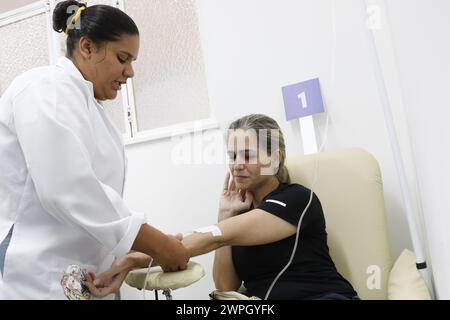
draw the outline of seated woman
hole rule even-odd
[[[276,121],[264,115],[252,114],[239,119],[230,124],[227,140],[230,173],[226,176],[223,192],[220,199],[218,223],[211,228],[216,232],[209,232],[207,228],[184,237],[182,243],[189,251],[192,257],[215,250],[213,277],[217,289],[221,291],[237,291],[243,284],[246,289],[246,294],[264,299],[357,299],[357,294],[349,282],[339,274],[329,254],[324,216],[319,198],[308,189],[298,184],[291,184],[288,171],[284,164],[286,155],[283,135]],[[90,282],[88,286],[94,295],[100,295],[119,288],[127,271],[135,267],[146,267],[149,259],[134,253],[104,275],[100,275],[95,286]],[[274,280],[291,259],[292,261],[272,287]],[[298,244],[292,257],[298,228]]]

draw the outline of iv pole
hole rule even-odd
[[[375,76],[383,110],[386,125],[397,171],[399,175],[399,179],[403,200],[403,204],[405,209],[416,260],[417,267],[425,281],[431,294],[434,292],[429,269],[426,262],[424,251],[420,238],[419,228],[417,225],[417,214],[412,205],[412,195],[407,182],[407,178],[402,155],[391,110],[390,101],[388,97],[386,85],[382,73],[382,69],[380,60],[376,46],[373,28],[368,27],[366,33],[368,38],[369,50],[374,68],[374,76]],[[365,15],[369,8],[367,2],[364,2]]]

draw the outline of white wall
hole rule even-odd
[[[394,50],[396,54],[403,95],[410,133],[414,148],[414,155],[416,163],[424,217],[430,250],[431,259],[437,296],[441,299],[450,299],[450,275],[448,271],[450,263],[450,239],[448,230],[450,230],[450,204],[448,200],[450,192],[450,153],[448,147],[450,143],[450,130],[448,124],[450,113],[448,100],[450,65],[450,45],[448,40],[450,36],[450,22],[448,18],[450,11],[450,2],[446,0],[435,0],[431,1],[419,0],[397,0],[388,2],[388,10],[392,33]]]
[[[364,2],[359,0],[336,1],[336,20],[335,81],[332,85],[332,0],[197,0],[210,99],[214,111],[223,128],[233,119],[249,113],[264,113],[276,118],[286,135],[288,154],[301,153],[302,149],[297,125],[285,122],[281,90],[282,86],[316,77],[320,78],[325,104],[330,116],[330,126],[326,149],[357,146],[366,149],[378,159],[382,171],[390,235],[392,257],[396,258],[404,247],[412,249],[401,201],[400,191],[383,117],[364,31],[366,17],[362,16]],[[127,147],[129,166],[126,199],[133,209],[146,212],[150,223],[166,231],[175,233],[210,224],[216,221],[217,201],[225,171],[225,165],[188,165],[176,166],[172,164],[171,153],[175,143],[168,139]],[[212,254],[193,259],[203,264],[207,272],[206,277],[191,287],[174,291],[175,299],[208,299],[207,294],[214,288],[211,277]],[[123,288],[123,298],[139,298],[142,294],[135,289]],[[325,116],[318,116],[319,129],[323,130]],[[210,132],[208,137],[216,133]]]
[[[145,212],[149,223],[160,229],[173,234],[190,231],[198,227],[210,225],[217,222],[217,211],[218,205],[217,200],[221,190],[222,181],[225,175],[225,167],[221,165],[172,165],[172,149],[177,143],[169,141],[162,140],[148,144],[141,144],[128,147],[127,152],[129,159],[129,164],[126,193],[126,202],[135,210]],[[206,275],[203,279],[194,285],[174,292],[174,299],[208,299],[207,295],[214,287],[212,280],[212,253],[192,259],[205,267]],[[125,285],[122,291],[122,299],[138,299],[142,297],[142,293]],[[204,141],[212,137],[209,133]],[[153,293],[146,296],[153,298]]]

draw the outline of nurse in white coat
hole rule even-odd
[[[65,1],[58,4],[53,15],[54,30],[67,33],[67,57],[62,57],[55,66],[33,69],[16,78],[0,99],[0,299],[46,299],[87,298],[86,288],[76,280],[90,272],[97,274],[107,269],[115,259],[120,259],[132,250],[148,254],[167,271],[184,269],[189,258],[188,253],[179,240],[163,233],[145,223],[144,215],[130,210],[122,200],[126,161],[121,136],[109,121],[99,100],[114,99],[122,84],[134,75],[132,64],[139,52],[139,31],[131,18],[118,9],[108,6],[86,6],[76,1]]]

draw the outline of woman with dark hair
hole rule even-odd
[[[268,116],[260,114],[252,114],[236,120],[229,127],[226,139],[230,172],[226,176],[219,204],[218,224],[197,230],[181,240],[192,257],[215,250],[213,276],[216,287],[219,291],[237,291],[243,283],[247,295],[263,299],[325,299],[344,300],[357,299],[357,295],[350,283],[339,274],[329,254],[324,214],[318,197],[304,186],[291,183],[289,173],[285,163],[286,154],[284,136],[277,122]],[[98,280],[107,283],[110,278],[134,267],[133,259],[126,257],[119,265],[115,265],[105,273],[98,276]]]
[[[145,223],[145,215],[130,210],[122,200],[126,161],[121,135],[108,119],[99,101],[115,98],[122,85],[134,75],[132,63],[137,59],[139,48],[139,31],[132,19],[118,8],[102,5],[89,7],[76,1],[64,1],[57,4],[53,14],[53,29],[67,34],[67,57],[61,57],[56,65],[29,70],[15,79],[0,99],[0,200],[0,299],[57,299],[65,297],[65,292],[72,292],[67,297],[89,298],[85,282],[93,282],[91,274],[105,271],[115,259],[120,259],[132,250],[148,254],[167,271],[184,269],[189,258],[187,251],[176,237],[165,234]],[[149,259],[130,254],[141,265],[148,265]]]

